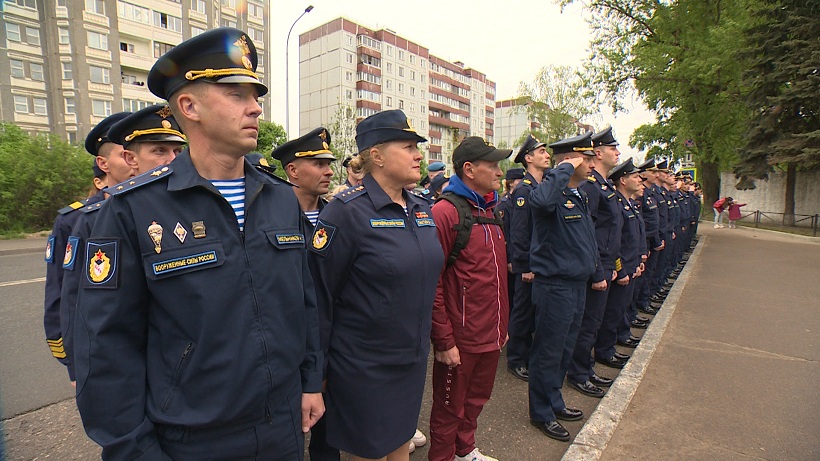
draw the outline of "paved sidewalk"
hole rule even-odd
[[[644,459],[673,460],[820,460],[820,362],[820,240],[809,240],[746,228],[732,230],[701,227],[702,245],[696,264],[686,269],[691,272],[668,324],[635,394],[603,452],[601,460]],[[600,452],[578,451],[584,455],[573,459],[599,459]]]
[[[0,240],[0,255],[24,254],[27,253],[45,252],[47,238],[43,237],[35,237],[37,238],[18,239]]]

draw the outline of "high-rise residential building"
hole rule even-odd
[[[0,24],[0,69],[10,69],[0,73],[0,120],[15,123],[28,132],[51,132],[71,141],[82,141],[91,128],[110,114],[121,111],[135,111],[160,101],[146,87],[147,75],[157,58],[184,40],[216,27],[231,26],[246,31],[257,47],[259,58],[258,73],[265,84],[270,86],[268,67],[270,52],[265,26],[270,10],[269,2],[261,0],[0,0],[1,17]],[[263,118],[270,119],[271,105],[268,98],[261,98]]]
[[[540,124],[531,117],[528,110],[531,101],[529,99],[520,97],[511,99],[496,101],[495,106],[496,134],[496,138],[498,145],[513,149],[518,147],[525,134],[540,128]]]
[[[429,49],[400,36],[390,29],[375,30],[344,18],[339,18],[299,35],[299,89],[300,135],[318,126],[332,125],[339,107],[347,106],[355,109],[357,121],[382,110],[401,109],[406,113],[411,126],[430,141],[425,150],[425,161],[444,161],[449,167],[453,148],[466,136],[480,136],[493,143],[496,84],[480,71],[466,67],[462,62],[449,62],[430,53]]]

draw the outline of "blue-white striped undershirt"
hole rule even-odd
[[[315,227],[317,223],[319,214],[319,210],[318,209],[316,210],[304,211],[304,213],[308,219],[310,221],[311,225]]]
[[[579,198],[583,199],[582,198],[582,197],[578,191],[578,189],[576,188],[570,188],[571,192]]]
[[[245,184],[244,177],[233,180],[227,180],[211,181],[212,183],[229,203],[232,207],[235,213],[240,231],[244,231],[245,213],[244,205],[245,193]]]

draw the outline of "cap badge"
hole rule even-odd
[[[164,119],[167,118],[172,115],[169,106],[165,105],[160,110],[155,113],[160,116]]]
[[[184,241],[187,235],[187,231],[178,221],[174,229],[174,235],[179,239],[180,243],[184,243]]]
[[[242,35],[236,42],[232,43],[239,48],[243,54],[242,59],[242,63],[247,70],[252,70],[253,68],[252,63],[249,57],[250,53],[250,49],[247,43],[246,36]]]
[[[196,221],[192,223],[192,228],[193,234],[195,239],[203,238],[206,237],[206,231],[204,221]]]
[[[167,120],[162,120],[161,124],[163,128],[167,129],[171,129],[172,128],[172,124]]]
[[[148,227],[147,231],[151,239],[154,244],[154,250],[158,255],[161,251],[161,243],[163,230],[162,226],[156,223],[156,221],[152,221],[152,224]]]
[[[318,136],[322,139],[323,142],[326,142],[327,140],[327,132],[328,131],[324,130],[320,132]]]

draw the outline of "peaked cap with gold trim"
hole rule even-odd
[[[584,134],[564,139],[553,143],[548,146],[553,150],[553,155],[563,154],[575,152],[579,152],[585,155],[594,156],[592,140],[592,132],[590,131]]]
[[[234,28],[224,27],[208,31],[187,40],[169,51],[157,60],[148,75],[147,83],[151,92],[158,97],[167,100],[176,92],[189,83],[197,81],[205,81],[213,83],[249,83],[257,85],[259,96],[265,95],[269,90],[261,81],[256,73],[258,61],[256,48],[245,32]]]
[[[118,112],[107,117],[95,126],[87,135],[84,144],[87,152],[94,156],[98,156],[100,147],[107,142],[113,142],[109,136],[109,132],[113,125],[131,114],[131,112]]]
[[[327,129],[323,127],[319,127],[300,137],[289,141],[283,144],[272,151],[272,157],[278,159],[284,165],[301,158],[314,159],[328,159],[335,160],[335,157],[329,149],[329,145],[331,141],[331,136]]]
[[[519,163],[523,163],[525,155],[533,151],[538,148],[546,145],[546,143],[540,141],[535,137],[530,134],[528,134],[526,139],[522,144],[517,154],[514,159],[514,162]]]
[[[124,118],[112,126],[109,132],[109,137],[112,141],[122,145],[126,148],[133,142],[172,142],[185,143],[186,139],[167,105],[162,104],[149,106]]]
[[[427,139],[419,135],[414,128],[410,125],[404,112],[400,110],[396,109],[379,112],[364,119],[357,125],[355,138],[360,152],[370,148],[376,145],[390,141],[409,140],[420,142],[427,142]]]

